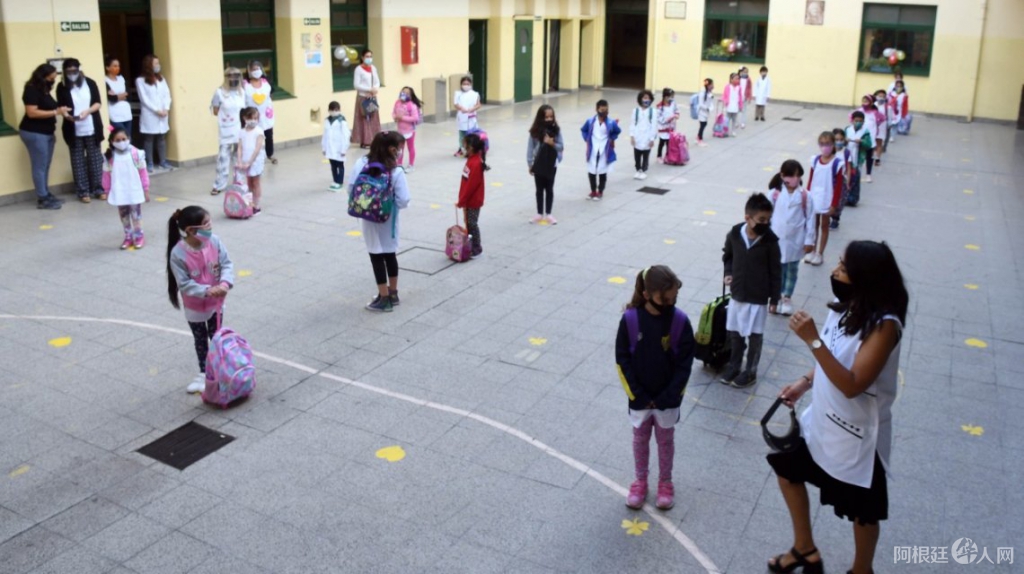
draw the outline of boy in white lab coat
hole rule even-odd
[[[770,95],[771,87],[771,81],[768,75],[768,68],[763,65],[760,69],[760,76],[756,81],[754,87],[753,94],[756,106],[755,111],[755,121],[765,121],[764,113]]]
[[[644,89],[637,95],[637,106],[632,114],[629,132],[634,151],[636,173],[634,179],[646,179],[649,166],[649,156],[655,140],[658,134],[656,117],[653,106],[654,97],[652,91]]]

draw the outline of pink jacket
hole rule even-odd
[[[723,93],[723,103],[725,107],[728,107],[733,97],[739,98],[739,108],[742,112],[744,108],[744,99],[741,86],[737,85],[735,86],[730,83],[725,86]]]
[[[394,106],[393,115],[397,125],[397,131],[404,136],[409,135],[415,132],[415,126],[420,122],[421,116],[419,108],[412,102],[403,102],[399,99]]]
[[[218,236],[214,235],[197,250],[192,248],[183,240],[179,241],[172,250],[170,256],[170,265],[174,275],[186,309],[199,313],[212,313],[220,309],[224,301],[224,297],[208,297],[207,293],[210,287],[218,285],[232,286],[234,281],[232,261]]]

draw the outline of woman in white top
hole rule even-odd
[[[246,102],[246,107],[255,107],[259,112],[259,127],[263,133],[265,141],[265,150],[266,158],[273,164],[277,164],[277,159],[273,157],[274,148],[273,131],[275,120],[273,104],[271,97],[272,87],[261,62],[256,60],[248,61],[247,70],[247,81],[244,87]]]
[[[126,81],[120,73],[120,64],[118,59],[107,56],[104,63],[106,74],[105,80],[108,98],[108,113],[111,126],[125,130],[129,138],[132,138],[133,120],[131,106],[128,100]]]
[[[854,574],[872,573],[872,564],[879,535],[879,521],[889,518],[886,475],[889,471],[892,438],[891,407],[896,396],[901,336],[910,299],[891,249],[886,244],[872,241],[851,241],[831,276],[834,299],[820,335],[810,314],[800,310],[790,318],[790,329],[809,346],[816,363],[815,368],[781,391],[780,396],[791,408],[804,393],[811,389],[813,402],[800,417],[802,439],[795,450],[771,454],[767,457],[776,474],[793,523],[794,543],[791,552],[770,559],[768,566],[772,572],[788,572],[802,565],[804,572],[823,572],[822,560],[813,540],[806,482],[819,486],[821,504],[833,506],[835,514],[853,521],[855,552],[852,570]]]
[[[240,112],[245,105],[246,94],[241,84],[242,77],[239,69],[232,67],[227,67],[224,73],[224,83],[214,93],[211,103],[211,111],[218,118],[219,136],[219,151],[217,159],[215,180],[211,192],[212,196],[222,192],[227,187],[231,164],[235,154],[241,128]]]
[[[100,146],[103,139],[103,128],[99,111],[101,107],[100,91],[96,83],[81,72],[79,60],[72,58],[63,61],[63,80],[57,87],[57,102],[68,110],[62,125],[62,136],[68,146],[76,192],[81,202],[91,203],[90,196],[100,199],[107,199],[101,183],[103,161]]]
[[[171,106],[171,95],[168,85],[161,73],[161,67],[158,57],[148,54],[142,61],[142,75],[136,79],[136,87],[141,106],[140,115],[140,129],[144,142],[145,157],[150,174],[157,167],[163,170],[173,169],[166,156],[166,135],[169,130],[169,110]],[[156,155],[161,160],[157,164]],[[154,146],[157,152],[154,156]]]
[[[351,143],[358,144],[364,149],[369,148],[375,137],[381,130],[379,114],[379,105],[376,99],[381,84],[377,70],[373,64],[373,54],[371,50],[367,49],[362,52],[362,64],[356,67],[354,74],[354,87],[357,92],[357,97],[355,105],[354,122],[351,137]]]

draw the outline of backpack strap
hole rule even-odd
[[[806,218],[807,214],[808,193],[805,189],[801,189],[801,201],[802,211]]]
[[[638,312],[636,308],[629,308],[624,312],[624,317],[627,329],[627,333],[630,347],[629,348],[631,354],[634,354],[639,337],[639,327]]]
[[[679,353],[679,344],[682,333],[685,326],[688,321],[688,318],[684,312],[679,308],[675,308],[670,330],[670,347],[675,355]]]
[[[781,189],[775,189],[777,190],[772,190],[771,200],[773,204],[777,203],[781,193]]]

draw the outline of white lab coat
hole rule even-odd
[[[657,114],[654,109],[653,104],[645,109],[638,106],[630,116],[631,122],[629,130],[630,137],[634,138],[634,148],[638,150],[650,150],[658,134],[657,127]]]
[[[169,130],[169,117],[161,117],[156,114],[161,110],[170,110],[172,101],[169,87],[164,79],[157,80],[154,85],[148,85],[142,76],[136,79],[136,86],[141,105],[140,118],[140,133],[147,134],[166,134]]]
[[[769,196],[773,198],[774,209],[771,221],[771,229],[779,239],[779,244],[781,255],[781,263],[787,263],[801,260],[804,256],[804,245],[815,245],[815,211],[812,198],[808,192],[805,207],[802,195],[806,193],[802,186],[790,193],[783,184],[783,188],[779,193],[776,200],[774,189]]]
[[[755,100],[755,105],[765,106],[770,96],[771,86],[771,81],[767,74],[764,78],[758,77],[754,85],[753,92],[753,96]]]
[[[411,198],[404,169],[400,167],[396,167],[391,174],[394,190],[395,210],[387,222],[379,223],[362,219],[362,229],[367,251],[372,254],[389,253],[396,253],[399,249],[400,225],[400,211],[408,206]],[[355,164],[353,174],[359,174],[368,162],[367,156],[363,156]]]
[[[323,123],[322,149],[325,157],[329,160],[344,162],[350,145],[351,130],[343,116],[331,123],[330,118]]]

